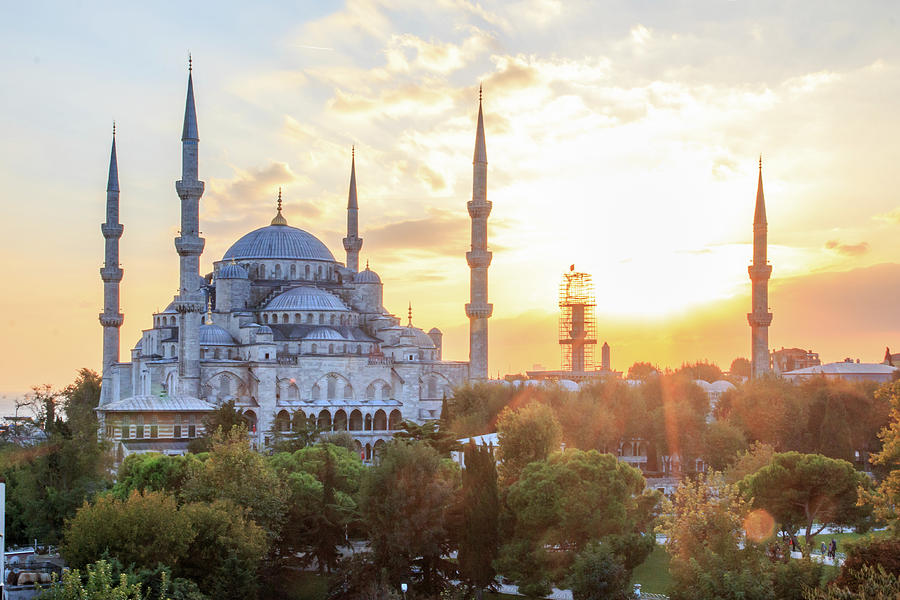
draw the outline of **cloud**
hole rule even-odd
[[[824,245],[825,249],[830,250],[842,255],[851,257],[860,256],[867,253],[870,249],[868,242],[862,242],[855,244],[848,244],[842,243],[838,240],[829,240]]]
[[[419,178],[426,182],[433,191],[440,191],[446,187],[446,183],[442,175],[425,165],[420,165],[418,169],[418,174]]]
[[[900,208],[896,208],[888,212],[875,216],[874,219],[889,224],[900,224]]]
[[[391,254],[406,254],[410,253],[449,256],[460,256],[467,250],[470,221],[465,213],[453,213],[442,210],[432,210],[431,214],[425,218],[401,221],[366,230],[364,235],[368,249],[373,252],[387,252]]]

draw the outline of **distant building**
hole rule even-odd
[[[499,434],[495,432],[456,440],[464,449],[471,441],[477,446],[488,446],[492,455],[496,458],[496,450],[499,446]],[[451,451],[451,459],[458,464],[461,468],[465,468],[464,450]]]
[[[694,384],[703,389],[707,394],[709,401],[709,412],[707,416],[707,422],[711,422],[713,419],[712,415],[719,401],[724,393],[735,389],[735,385],[728,381],[723,380],[719,380],[711,383],[704,380],[694,380]]]
[[[881,363],[861,363],[848,358],[841,362],[837,362],[814,366],[783,373],[783,377],[794,382],[800,381],[818,376],[823,376],[829,379],[839,379],[849,381],[870,381],[878,383],[890,382],[898,368]]]
[[[811,350],[806,350],[799,348],[790,348],[786,349],[782,346],[781,350],[776,350],[771,352],[771,363],[773,371],[777,374],[785,373],[797,370],[821,365],[819,355]]]

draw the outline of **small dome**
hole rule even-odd
[[[438,334],[442,335],[442,331],[436,327],[434,327],[427,333],[432,334]]]
[[[266,325],[260,325],[256,330],[257,335],[258,334],[273,334],[273,332],[271,328]]]
[[[356,274],[354,278],[354,283],[381,284],[382,282],[378,274],[368,268]]]
[[[317,310],[350,312],[349,310],[338,297],[324,290],[310,286],[299,286],[279,294],[268,303],[264,310]]]
[[[305,336],[302,338],[305,340],[316,340],[339,341],[346,340],[340,333],[333,329],[328,327],[317,327]]]
[[[401,334],[401,338],[405,338],[414,340],[413,345],[421,349],[435,349],[436,347],[430,336],[420,329],[412,326],[403,327]]]
[[[232,245],[223,257],[224,260],[235,259],[293,259],[316,260],[335,262],[334,256],[322,242],[311,234],[303,230],[286,225],[275,224],[252,231],[245,235]]]
[[[229,263],[220,268],[217,278],[220,279],[248,279],[248,274],[246,270],[238,264],[233,263]]]
[[[228,331],[218,326],[210,324],[205,324],[200,327],[199,343],[201,346],[228,345],[234,345],[235,341]]]

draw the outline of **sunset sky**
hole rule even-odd
[[[879,362],[887,345],[900,347],[900,193],[896,182],[900,157],[900,5],[893,2],[595,2],[532,0],[513,2],[350,0],[337,3],[18,3],[0,19],[0,177],[2,197],[0,244],[5,274],[0,304],[0,406],[36,383],[66,384],[81,366],[99,369],[103,208],[112,119],[116,119],[121,194],[123,358],[176,291],[178,262],[173,243],[179,220],[180,139],[189,51],[193,56],[200,139],[204,273],[243,234],[271,221],[278,186],[283,186],[287,221],[321,238],[341,261],[351,144],[356,144],[362,253],[384,280],[386,308],[400,315],[411,301],[414,325],[445,331],[445,359],[467,359],[468,220],[478,83],[483,82],[490,215],[491,374],[560,365],[556,328],[558,280],[571,263],[595,276],[599,337],[612,345],[613,368],[624,370],[637,359],[670,366],[705,358],[727,367],[733,358],[749,354],[749,263],[758,156],[762,153],[772,265],[770,345],[812,348],[827,362],[850,357]]]

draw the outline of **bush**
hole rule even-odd
[[[630,576],[621,559],[609,548],[596,543],[592,543],[576,556],[568,581],[568,585],[572,591],[574,600],[626,600],[632,596],[628,590]]]

